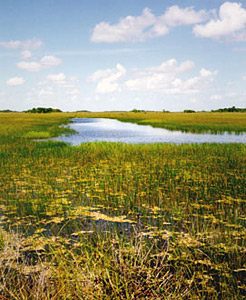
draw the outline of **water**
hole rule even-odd
[[[77,118],[72,120],[73,123],[67,125],[77,133],[67,136],[63,135],[54,139],[54,140],[61,141],[74,145],[78,145],[85,142],[103,141],[112,142],[135,143],[133,144],[144,143],[172,143],[176,144],[189,143],[246,143],[246,134],[223,133],[221,134],[204,134],[186,133],[179,131],[172,131],[160,128],[155,128],[145,125],[137,125],[137,124],[121,122],[115,119],[93,118]]]

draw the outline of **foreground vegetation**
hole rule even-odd
[[[70,147],[63,143],[51,142],[34,142],[30,138],[58,135],[65,129],[58,126],[67,122],[69,117],[76,115],[58,113],[49,115],[15,114],[0,115],[0,205],[1,209],[0,252],[0,296],[4,299],[244,299],[246,295],[246,253],[245,144],[232,144],[170,145],[166,144],[146,145],[128,145],[113,143],[86,143],[77,147]],[[246,129],[239,112],[237,120],[226,114],[225,119],[228,127]],[[138,120],[158,120],[163,123],[172,121],[174,116],[164,122],[158,113],[140,115]],[[117,114],[108,113],[107,117],[117,117],[128,121],[135,113]],[[189,120],[181,114],[175,116],[177,120]],[[198,119],[191,119],[189,124],[196,125]],[[216,127],[218,120],[207,125]],[[209,116],[202,115],[201,124]],[[90,116],[82,112],[76,116]]]

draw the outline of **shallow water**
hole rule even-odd
[[[133,144],[144,143],[172,143],[176,144],[189,143],[246,143],[246,134],[236,134],[232,133],[212,134],[207,133],[205,134],[186,133],[179,131],[172,131],[160,128],[156,128],[146,125],[139,125],[131,123],[121,122],[115,119],[93,118],[77,118],[72,120],[73,123],[69,124],[69,128],[74,129],[77,133],[67,136],[63,135],[54,139],[54,140],[61,141],[74,145],[78,145],[85,142],[103,141],[112,142],[135,143]]]

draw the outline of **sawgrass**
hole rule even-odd
[[[0,296],[7,299],[244,299],[246,294],[246,251],[245,144],[235,144],[170,145],[166,144],[142,145],[130,145],[118,143],[86,143],[80,146],[72,147],[65,144],[51,141],[36,142],[27,137],[28,132],[48,132],[50,136],[61,133],[65,129],[58,126],[68,123],[71,116],[102,116],[98,114],[58,114],[42,115],[20,114],[1,114],[0,119],[0,220],[2,228],[0,232]],[[231,128],[242,121],[235,121]]]
[[[246,113],[214,113],[200,112],[191,114],[187,113],[173,113],[151,112],[141,112],[137,113],[131,112],[107,112],[103,113],[79,113],[74,116],[89,117],[97,117],[114,118],[123,121],[135,123],[142,125],[150,125],[154,127],[165,128],[171,130],[178,130],[186,132],[203,133],[211,132],[212,133],[220,133],[225,131],[238,133],[246,131]]]

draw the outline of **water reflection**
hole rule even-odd
[[[121,122],[115,119],[93,118],[78,118],[72,119],[72,123],[67,126],[76,131],[76,133],[69,136],[61,136],[54,139],[54,140],[66,142],[74,145],[78,145],[85,142],[103,141],[112,142],[135,143],[133,144],[144,143],[172,143],[176,144],[189,143],[246,143],[246,134],[237,135],[232,133],[212,134],[199,134],[176,131],[172,131],[160,128],[156,128],[146,125],[137,125],[137,124]]]

